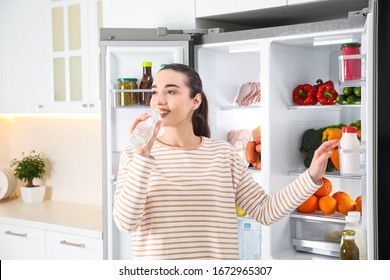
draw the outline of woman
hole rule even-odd
[[[208,108],[200,77],[192,68],[181,64],[172,64],[161,69],[154,79],[151,107],[160,109],[162,120],[157,123],[154,135],[145,147],[135,150],[131,145],[123,152],[118,173],[113,215],[117,227],[122,231],[133,233],[132,251],[134,259],[238,259],[238,248],[237,225],[235,205],[240,205],[243,210],[262,224],[268,225],[287,215],[316,191],[321,185],[327,162],[332,150],[338,145],[338,141],[327,141],[316,151],[310,168],[293,182],[273,196],[267,195],[259,184],[253,180],[245,164],[227,141],[209,139],[210,131],[207,121]],[[130,132],[141,121],[149,117],[144,113],[131,125]],[[156,138],[162,124],[165,130],[164,134]]]

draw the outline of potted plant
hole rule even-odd
[[[22,152],[22,159],[18,160],[16,158],[12,160],[11,167],[14,167],[14,175],[19,179],[25,182],[26,184],[25,186],[21,186],[20,190],[22,199],[24,202],[31,203],[43,201],[45,194],[46,187],[42,185],[34,185],[33,182],[34,179],[42,179],[46,172],[45,158],[40,154],[34,151],[34,150],[30,152],[30,154],[26,155]]]

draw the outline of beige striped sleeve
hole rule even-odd
[[[127,232],[136,230],[144,213],[146,198],[146,194],[148,182],[155,160],[153,159],[144,157],[136,153],[133,154],[126,150],[122,155],[118,171],[116,188],[114,196],[113,217],[116,224],[119,230]]]
[[[260,185],[253,179],[251,174],[245,166],[239,163],[237,159],[233,161],[237,164],[233,169],[235,181],[236,193],[236,204],[240,206],[248,215],[255,219],[260,223],[266,225],[270,225],[290,213],[315,192],[320,186],[315,184],[312,180],[307,170],[291,183],[287,186],[272,196],[268,195]]]

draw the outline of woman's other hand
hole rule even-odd
[[[325,141],[325,142],[321,144],[321,145],[315,152],[311,163],[309,169],[309,173],[312,179],[317,185],[322,184],[321,182],[322,178],[324,175],[327,166],[328,160],[332,153],[332,150],[338,147],[339,142],[338,138],[333,140]]]

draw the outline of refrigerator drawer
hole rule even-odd
[[[321,212],[310,214],[304,214],[297,212],[295,212],[290,215],[291,219],[292,233],[292,243],[296,251],[300,251],[336,257],[339,257],[339,250],[341,238],[341,232],[345,226],[344,216],[334,215],[336,216],[324,216]]]

